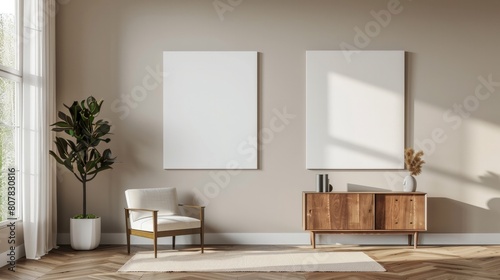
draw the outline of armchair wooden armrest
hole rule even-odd
[[[157,224],[157,219],[159,210],[148,209],[142,208],[125,208],[126,229],[128,232],[131,228],[130,219],[130,211],[135,211],[152,212],[153,222],[154,229],[156,232]]]
[[[128,212],[129,211],[143,211],[158,212],[159,210],[150,209],[140,208],[126,208],[124,209]]]
[[[150,209],[140,208],[123,208],[125,209],[125,213],[126,223],[127,229],[130,228],[130,222],[129,224],[130,216],[130,211],[139,211],[148,212],[152,212],[152,215],[154,218],[156,224],[157,217],[156,219],[159,210]]]
[[[191,205],[179,203],[178,206],[180,206],[192,208],[199,208],[197,209],[205,208],[205,206],[193,205]]]
[[[194,205],[190,205],[179,203],[178,206],[189,208],[193,208],[198,210],[199,212],[199,217],[202,225],[202,229],[204,226],[203,227],[204,221],[204,216],[205,206]]]

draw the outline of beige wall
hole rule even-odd
[[[57,18],[57,101],[59,107],[91,94],[105,100],[103,116],[112,123],[114,131],[110,145],[119,161],[111,172],[102,173],[89,187],[89,211],[103,216],[103,233],[124,232],[123,210],[125,189],[165,186],[177,186],[182,201],[191,201],[198,194],[198,200],[207,203],[207,229],[214,233],[301,233],[301,191],[314,190],[315,174],[322,172],[305,170],[305,50],[338,50],[343,42],[366,50],[404,50],[408,52],[407,79],[409,99],[408,142],[426,150],[424,173],[417,177],[420,191],[429,193],[429,231],[434,232],[465,233],[500,233],[500,227],[500,144],[500,86],[480,87],[480,79],[500,81],[500,38],[498,34],[500,1],[409,1],[340,0],[336,1],[314,0],[246,0],[219,16],[211,0],[73,0],[62,3]],[[260,169],[232,175],[224,171],[194,170],[162,170],[162,83],[156,71],[161,71],[162,53],[166,50],[249,50],[260,52],[259,128],[270,128],[277,111],[285,110],[295,117],[287,120],[284,130],[267,134],[260,148]],[[407,172],[381,171],[329,171],[335,190],[346,190],[348,186],[374,187],[402,190],[402,178]],[[60,168],[58,190],[58,227],[60,234],[69,232],[69,217],[81,211],[81,190],[77,181]],[[388,14],[392,17],[381,25],[374,15]],[[357,30],[366,28],[372,33],[363,41]],[[461,115],[452,111],[465,103]],[[144,92],[143,79],[148,79],[149,87]],[[216,3],[240,3],[235,1],[220,0]],[[206,188],[218,184],[224,188]]]

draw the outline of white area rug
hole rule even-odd
[[[362,272],[385,271],[385,269],[371,258],[362,252],[325,252],[309,250],[304,252],[270,251],[207,251],[203,254],[198,251],[168,251],[158,252],[158,258],[155,260],[153,252],[138,252],[126,263],[118,270],[121,272],[338,272]]]

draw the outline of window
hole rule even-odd
[[[12,216],[19,217],[17,210],[14,215],[8,212],[8,197],[9,177],[8,179],[9,168],[15,168],[16,172],[15,188],[19,187],[18,174],[19,165],[20,133],[20,118],[21,114],[20,105],[22,76],[21,75],[21,46],[20,42],[21,34],[20,22],[21,16],[21,0],[1,0],[0,7],[0,223],[8,218]],[[18,191],[16,191],[15,202],[16,200],[16,209],[19,209],[19,200]],[[12,181],[9,186],[13,186]]]
[[[0,6],[0,67],[5,71],[16,72],[14,73],[19,74],[20,60],[20,40],[19,42],[20,34],[20,0],[2,0]]]

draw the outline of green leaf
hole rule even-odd
[[[49,151],[49,154],[53,156],[58,163],[64,165],[64,161],[59,157],[52,151]]]
[[[67,118],[69,118],[64,112],[60,111],[58,112],[58,116],[61,120],[66,121]]]
[[[97,107],[97,111],[95,115],[97,116],[99,113],[101,108],[104,101],[102,100],[98,103]]]
[[[110,129],[110,126],[107,124],[103,124],[99,126],[98,126],[96,130],[95,129],[96,137],[99,138],[109,133]]]
[[[68,158],[65,160],[64,159],[64,163],[63,163],[65,167],[71,171],[73,171],[72,158],[70,157]]]
[[[57,122],[51,125],[51,126],[55,126],[59,128],[70,128],[73,126],[68,123],[64,121],[60,121],[58,122]]]
[[[88,175],[92,175],[108,169],[113,169],[109,166],[107,165],[105,166],[101,166],[93,171],[89,172]]]
[[[72,151],[78,151],[76,144],[72,141],[71,140],[67,140],[67,144],[68,144]]]
[[[73,126],[73,122],[72,118],[61,111],[58,112],[58,116],[63,122],[67,123],[67,125],[72,127]]]
[[[83,214],[80,214],[73,216],[73,219],[95,219],[100,218],[94,214],[87,214],[85,217]]]
[[[88,172],[91,170],[96,166],[97,162],[98,161],[91,161],[87,162],[87,163],[85,167],[85,171]]]
[[[112,158],[112,153],[110,149],[106,149],[103,151],[103,155],[102,157],[108,160],[114,160],[114,158]]]
[[[66,139],[60,137],[56,137],[55,143],[59,154],[61,157],[62,158],[66,160],[68,152],[67,154],[68,143]]]
[[[97,114],[99,111],[99,105],[96,100],[93,96],[91,96],[87,98],[87,104],[90,111],[93,115]]]
[[[98,126],[105,124],[108,124],[109,126],[109,122],[107,121],[105,121],[101,119],[102,120],[98,120],[96,123],[97,127]]]
[[[52,131],[57,132],[66,132],[70,130],[67,128],[52,128]]]
[[[82,175],[84,175],[88,173],[86,172],[85,172],[84,168],[83,164],[84,166],[84,162],[80,163],[82,164],[78,164],[76,165],[78,172]]]
[[[77,101],[74,101],[70,108],[65,105],[68,109],[71,115],[73,120],[76,120],[77,118],[78,113],[80,110],[80,109],[79,105]]]

